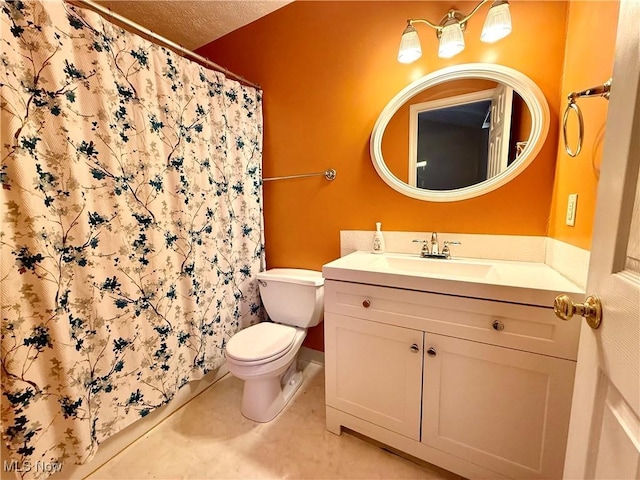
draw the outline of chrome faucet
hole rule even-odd
[[[433,231],[430,241],[424,240],[413,240],[414,243],[422,243],[420,255],[423,258],[451,259],[449,245],[459,245],[462,243],[458,241],[445,241],[441,251],[440,248],[437,233]]]
[[[430,254],[433,255],[439,255],[440,253],[440,249],[438,241],[438,237],[436,232],[433,232],[431,237],[430,246]]]

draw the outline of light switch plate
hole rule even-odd
[[[577,206],[578,194],[569,194],[568,199],[566,217],[566,225],[571,226],[575,226],[576,212]]]

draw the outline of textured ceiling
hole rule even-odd
[[[198,48],[275,10],[291,2],[293,0],[266,0],[262,1],[248,0],[112,0],[99,0],[98,3],[170,40],[191,50]]]

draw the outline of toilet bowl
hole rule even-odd
[[[228,369],[231,374],[244,381],[243,397],[241,411],[245,417],[258,422],[268,422],[277,416],[299,387],[303,379],[302,372],[297,370],[297,356],[306,334],[307,328],[318,324],[322,321],[323,307],[323,292],[324,280],[320,272],[298,269],[270,269],[257,275],[262,302],[271,321],[257,324],[240,331],[231,337],[226,346],[226,360]]]

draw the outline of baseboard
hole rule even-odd
[[[298,357],[298,361],[313,363],[323,366],[325,365],[324,358],[324,352],[316,350],[303,346],[300,350]]]

